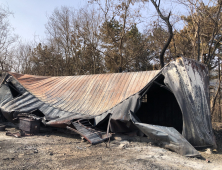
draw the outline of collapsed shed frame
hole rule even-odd
[[[2,114],[11,121],[20,114],[33,114],[42,118],[44,125],[62,127],[72,126],[74,121],[85,119],[91,121],[93,126],[103,128],[110,124],[109,128],[111,132],[128,132],[138,130],[147,136],[154,138],[160,142],[165,146],[183,155],[190,156],[200,155],[193,147],[207,147],[216,146],[211,124],[208,82],[209,84],[208,71],[206,66],[193,60],[180,57],[169,63],[162,70],[130,73],[121,73],[90,75],[58,77],[50,77],[26,75],[8,72],[2,81],[0,91],[0,106]],[[79,129],[74,125],[77,130]]]

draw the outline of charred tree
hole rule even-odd
[[[160,10],[160,0],[152,0],[151,1],[156,9],[157,12],[161,19],[164,21],[168,28],[169,36],[162,50],[161,51],[159,58],[160,58],[160,64],[162,69],[164,66],[164,56],[165,52],[169,45],[173,37],[172,24],[171,26],[170,20],[171,12],[169,12],[168,16],[164,16]],[[158,3],[156,2],[158,1]]]

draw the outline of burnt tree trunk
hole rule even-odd
[[[168,28],[169,35],[167,40],[162,50],[161,51],[159,58],[160,58],[160,64],[162,69],[164,66],[164,56],[165,52],[169,45],[173,37],[172,25],[171,24],[169,20],[171,15],[171,11],[168,15],[169,16],[164,16],[160,10],[160,0],[158,0],[158,4],[157,5],[157,0],[151,0],[151,1],[156,9],[157,12],[160,17],[166,24]]]

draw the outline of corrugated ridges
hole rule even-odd
[[[77,113],[94,115],[98,115],[113,107],[117,104],[125,99],[141,90],[145,85],[151,81],[153,77],[159,73],[159,70],[155,71],[134,72],[126,73],[99,74],[93,75],[72,76],[56,77],[49,77],[28,75],[24,74],[10,73],[19,83],[31,93],[42,101],[54,107],[67,112],[73,112]]]

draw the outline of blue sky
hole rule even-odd
[[[55,8],[57,7],[64,6],[69,6],[73,7],[77,9],[82,7],[86,5],[88,2],[87,0],[0,0],[0,4],[6,7],[8,7],[11,12],[13,12],[13,17],[12,15],[9,19],[11,24],[14,29],[14,33],[20,36],[23,41],[30,41],[34,40],[34,35],[36,40],[40,39],[40,40],[44,38],[45,34],[45,25],[47,22],[47,16],[50,16]]]
[[[33,40],[40,41],[44,39],[45,35],[45,25],[47,22],[47,16],[50,16],[56,7],[67,6],[77,9],[81,8],[87,5],[89,0],[0,0],[0,5],[2,5],[9,8],[10,11],[13,12],[13,17],[12,15],[9,19],[11,24],[14,29],[14,33],[20,36],[21,39],[28,42]],[[147,17],[147,16],[152,15],[156,12],[152,4],[149,4],[147,9],[145,11],[149,11],[149,15],[145,12],[143,12],[143,15]],[[170,5],[168,2],[167,7],[171,6],[170,8],[172,9],[171,3]],[[166,4],[167,0],[165,0],[165,5],[164,3],[161,5],[166,6]],[[150,20],[148,19],[150,18],[146,19],[144,20]],[[176,8],[175,5],[174,8]]]

